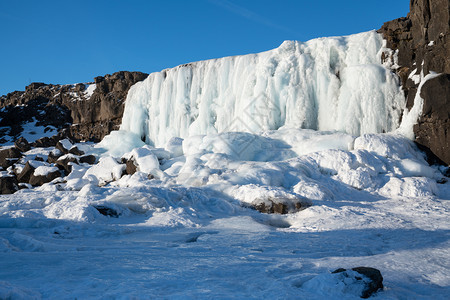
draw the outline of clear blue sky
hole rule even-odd
[[[200,0],[118,1],[114,0],[84,1],[26,1],[0,0],[0,95],[16,90],[23,90],[30,82],[63,83],[91,82],[95,76],[108,74],[121,70],[140,71],[148,73],[189,62],[226,56],[260,52],[277,47],[286,39],[303,41],[323,36],[346,35],[380,28],[385,21],[404,16],[409,12],[409,0],[316,0]]]

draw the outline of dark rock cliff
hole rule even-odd
[[[58,85],[39,83],[33,83],[26,87],[26,91],[16,91],[0,97],[0,137],[8,135],[16,139],[20,137],[24,124],[35,122],[35,126],[41,126],[58,131],[64,130],[65,135],[77,140],[88,141],[99,141],[112,130],[117,129],[121,122],[126,96],[130,87],[137,82],[145,79],[149,75],[144,73],[120,71],[110,75],[96,77],[95,82],[90,84]]]
[[[422,87],[420,97],[425,100],[422,115],[414,129],[417,144],[428,153],[430,162],[450,164],[450,42],[449,38],[450,24],[450,0],[410,0],[410,12],[407,17],[401,18],[385,23],[379,31],[387,41],[387,47],[397,51],[398,63],[397,73],[400,77],[407,99],[407,104],[409,108],[413,105],[418,86],[410,77],[410,75],[421,74],[426,75],[433,71],[442,74],[426,82]],[[392,59],[391,56],[384,59]]]

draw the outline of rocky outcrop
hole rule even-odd
[[[25,91],[16,91],[0,97],[0,125],[1,129],[0,136],[10,135],[16,141],[21,135],[24,124],[36,122],[34,126],[43,126],[45,131],[52,131],[56,132],[66,129],[63,136],[70,136],[73,140],[88,141],[99,141],[112,130],[117,129],[120,125],[127,93],[130,87],[137,82],[145,79],[149,75],[141,72],[130,72],[122,71],[109,75],[96,77],[95,82],[88,84],[81,83],[74,85],[58,85],[39,83],[33,83],[26,87]],[[42,142],[53,144],[57,142],[51,140]],[[0,138],[0,143],[4,142]]]
[[[410,13],[405,17],[385,23],[379,31],[387,41],[387,47],[397,51],[396,71],[401,79],[407,100],[408,109],[412,107],[419,83],[418,81],[414,82],[412,75],[426,75],[431,72],[443,73],[438,77],[427,81],[422,88],[420,97],[424,99],[424,109],[418,123],[414,128],[417,144],[427,152],[431,163],[439,163],[450,164],[450,108],[449,89],[450,83],[449,79],[450,69],[450,41],[449,37],[450,27],[450,0],[410,0]],[[384,56],[384,59],[394,61],[394,56]]]

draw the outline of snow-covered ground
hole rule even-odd
[[[384,277],[385,289],[374,297],[380,299],[445,299],[450,292],[449,251],[449,217],[450,183],[438,184],[444,179],[439,170],[428,166],[420,153],[409,140],[393,134],[374,134],[355,138],[346,134],[291,129],[266,132],[258,136],[241,133],[230,133],[185,139],[182,143],[171,142],[170,152],[145,146],[124,155],[139,162],[138,172],[113,181],[124,167],[117,158],[103,155],[99,164],[93,167],[86,165],[74,166],[74,171],[67,177],[31,190],[24,189],[14,194],[0,196],[0,299],[16,295],[18,299],[45,298],[61,299],[86,298],[124,299],[169,298],[252,298],[357,299],[359,289],[356,283],[343,281],[329,272],[341,267],[347,268],[367,266],[379,269]],[[248,207],[253,201],[265,199],[303,199],[313,205],[303,210],[286,215],[262,214]],[[111,217],[100,214],[98,209],[109,210]],[[42,157],[52,149],[42,150]],[[91,148],[91,152],[98,153],[99,149]],[[247,146],[242,140],[252,141]]]
[[[332,271],[339,268],[372,267],[381,270],[385,288],[372,297],[379,299],[447,299],[450,294],[450,205],[450,185],[444,167],[430,166],[408,136],[423,104],[418,96],[410,113],[404,113],[402,125],[399,118],[405,106],[398,80],[388,67],[380,64],[384,41],[374,31],[348,37],[319,39],[305,43],[287,42],[277,49],[259,54],[199,62],[152,74],[144,81],[133,86],[128,94],[122,127],[97,144],[77,144],[79,150],[96,156],[97,164],[72,164],[71,174],[35,188],[22,189],[11,195],[0,195],[0,299],[150,299],[154,298],[285,299],[358,299],[361,292],[361,282]],[[35,169],[34,174],[43,176],[56,169],[46,161],[50,152],[58,153],[54,148],[34,148],[4,174],[20,171],[28,160]],[[253,208],[282,204],[289,214],[263,214]],[[137,167],[136,173],[124,175],[127,160]],[[67,150],[73,146],[66,140],[61,142]],[[417,80],[428,79],[421,73]]]

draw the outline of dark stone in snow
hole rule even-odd
[[[119,215],[116,210],[113,209],[102,205],[94,205],[93,207],[101,214],[105,216],[114,217],[114,218],[118,218]]]
[[[61,158],[62,154],[61,153],[57,151],[55,151],[59,153],[58,154],[54,154],[53,151],[48,154],[47,162],[52,163],[56,163],[60,156]]]
[[[78,149],[78,147],[74,146],[71,149],[70,147],[69,153],[75,155],[79,156],[84,155],[84,152]]]
[[[29,183],[33,186],[40,186],[44,184],[45,183],[51,182],[53,180],[61,176],[61,172],[58,170],[49,173],[44,176],[44,175],[35,176],[34,174],[31,175]]]
[[[91,165],[96,163],[96,157],[93,155],[86,155],[79,158],[79,160],[80,163],[86,163],[91,164]]]
[[[76,158],[71,156],[69,156],[62,159],[58,159],[56,162],[56,166],[60,169],[65,171],[65,172],[67,176],[72,171],[72,167],[70,163],[73,163],[78,164],[78,162]]]
[[[20,174],[17,177],[18,182],[23,183],[29,183],[31,177],[34,172],[35,168],[28,162],[27,162],[24,167]]]
[[[2,176],[4,177],[0,177],[0,194],[11,194],[15,192],[19,189],[18,184],[17,178],[14,176]]]
[[[126,165],[125,174],[132,175],[137,171],[137,167],[132,159],[128,160],[124,158],[122,158],[121,162]]]
[[[17,140],[16,140],[14,144],[16,148],[20,150],[22,152],[26,152],[30,150],[31,149],[31,145],[28,142],[24,137],[21,137]]]
[[[15,147],[11,147],[6,149],[0,150],[0,166],[5,169],[12,165],[15,161],[22,156],[22,154],[19,149]]]
[[[370,297],[379,290],[384,288],[383,287],[383,278],[380,271],[377,269],[369,267],[357,267],[351,269],[361,274],[370,279],[370,282],[367,283],[361,295],[361,298],[368,298]],[[339,273],[347,271],[345,270],[347,269],[340,268],[332,272],[333,274],[335,273]]]
[[[56,141],[52,138],[47,137],[43,137],[37,140],[33,143],[32,142],[32,146],[37,147],[47,148],[48,147],[52,147],[56,146]]]
[[[72,148],[72,146],[68,149],[66,149],[62,143],[60,142],[62,141],[58,141],[56,144],[56,149],[57,149],[63,153],[66,154],[68,154],[70,149]]]
[[[301,210],[305,208],[311,206],[307,202],[302,199],[292,200],[294,199],[275,199],[269,198],[265,201],[254,200],[252,207],[261,212],[270,214],[274,213],[279,214],[284,214],[293,213]]]

